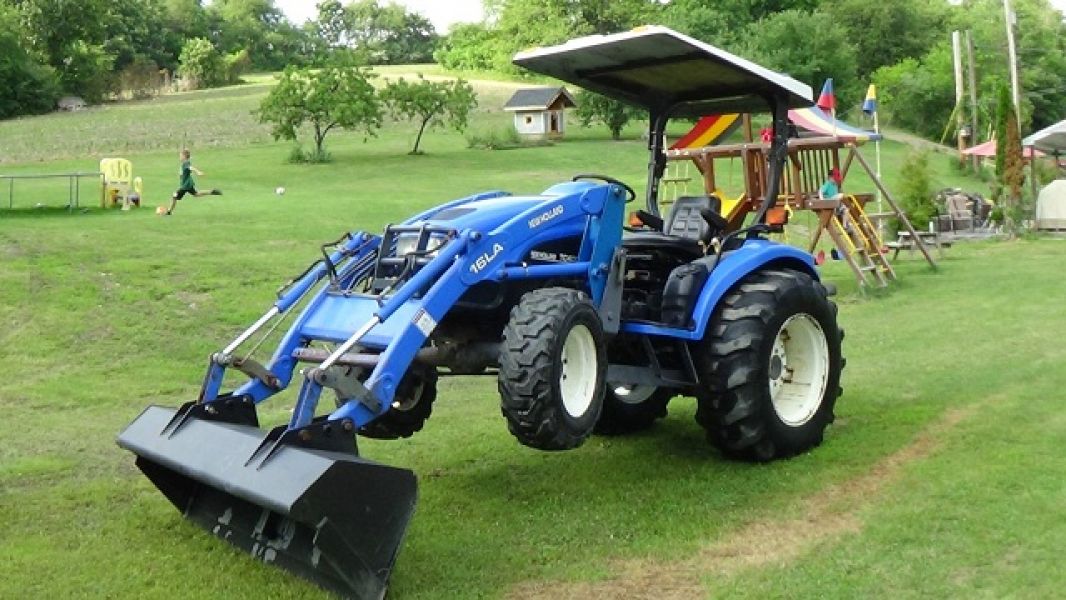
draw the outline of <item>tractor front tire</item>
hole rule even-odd
[[[362,427],[358,432],[362,436],[375,439],[391,439],[408,438],[422,429],[432,412],[432,406],[437,394],[437,374],[434,368],[411,370],[403,377],[394,396],[393,405],[386,413]]]
[[[834,406],[840,390],[842,332],[836,324],[836,306],[829,300],[826,288],[806,273],[788,270],[762,270],[749,275],[721,301],[695,356],[703,384],[699,394],[696,420],[705,428],[710,442],[730,458],[761,462],[793,456],[821,444],[825,428],[834,420]]]
[[[501,410],[511,433],[522,444],[542,450],[565,450],[579,447],[591,433],[600,415],[603,399],[606,368],[606,355],[601,321],[587,294],[568,288],[545,288],[525,293],[512,311],[504,331],[499,363],[498,386],[501,398]]]
[[[638,432],[651,428],[654,422],[666,416],[668,403],[675,394],[675,390],[643,385],[620,385],[608,382],[604,396],[603,409],[594,431],[597,435],[614,436]]]

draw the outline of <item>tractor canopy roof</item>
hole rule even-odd
[[[761,112],[768,109],[768,97],[783,97],[790,108],[804,107],[812,105],[812,90],[808,85],[717,48],[661,26],[648,26],[617,34],[589,36],[575,39],[560,45],[523,51],[515,55],[512,62],[525,68],[658,113],[669,111],[669,116],[693,116],[737,112]]]

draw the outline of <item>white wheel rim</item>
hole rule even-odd
[[[629,384],[613,383],[609,382],[608,385],[617,399],[624,404],[639,404],[645,401],[653,395],[658,387],[649,385]]]
[[[559,385],[564,407],[568,414],[576,418],[583,416],[591,405],[596,391],[598,359],[595,341],[589,328],[582,324],[575,324],[568,333],[561,352],[561,365]]]
[[[774,409],[778,416],[785,424],[793,427],[802,425],[811,419],[817,411],[824,397],[829,371],[829,357],[828,346],[824,332],[818,322],[808,314],[802,313],[789,317],[782,325],[775,337],[768,364],[769,391]]]

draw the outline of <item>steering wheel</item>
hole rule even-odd
[[[599,174],[578,174],[573,177],[571,181],[576,181],[584,179],[589,179],[598,180],[617,185],[623,188],[627,194],[627,199],[625,203],[631,202],[636,199],[636,194],[632,187],[615,178]]]

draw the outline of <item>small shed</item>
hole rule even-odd
[[[504,106],[504,110],[514,113],[514,125],[517,132],[523,136],[541,138],[546,137],[557,138],[562,137],[565,131],[565,109],[577,106],[573,98],[565,87],[550,87],[546,88],[530,88],[517,90]]]

